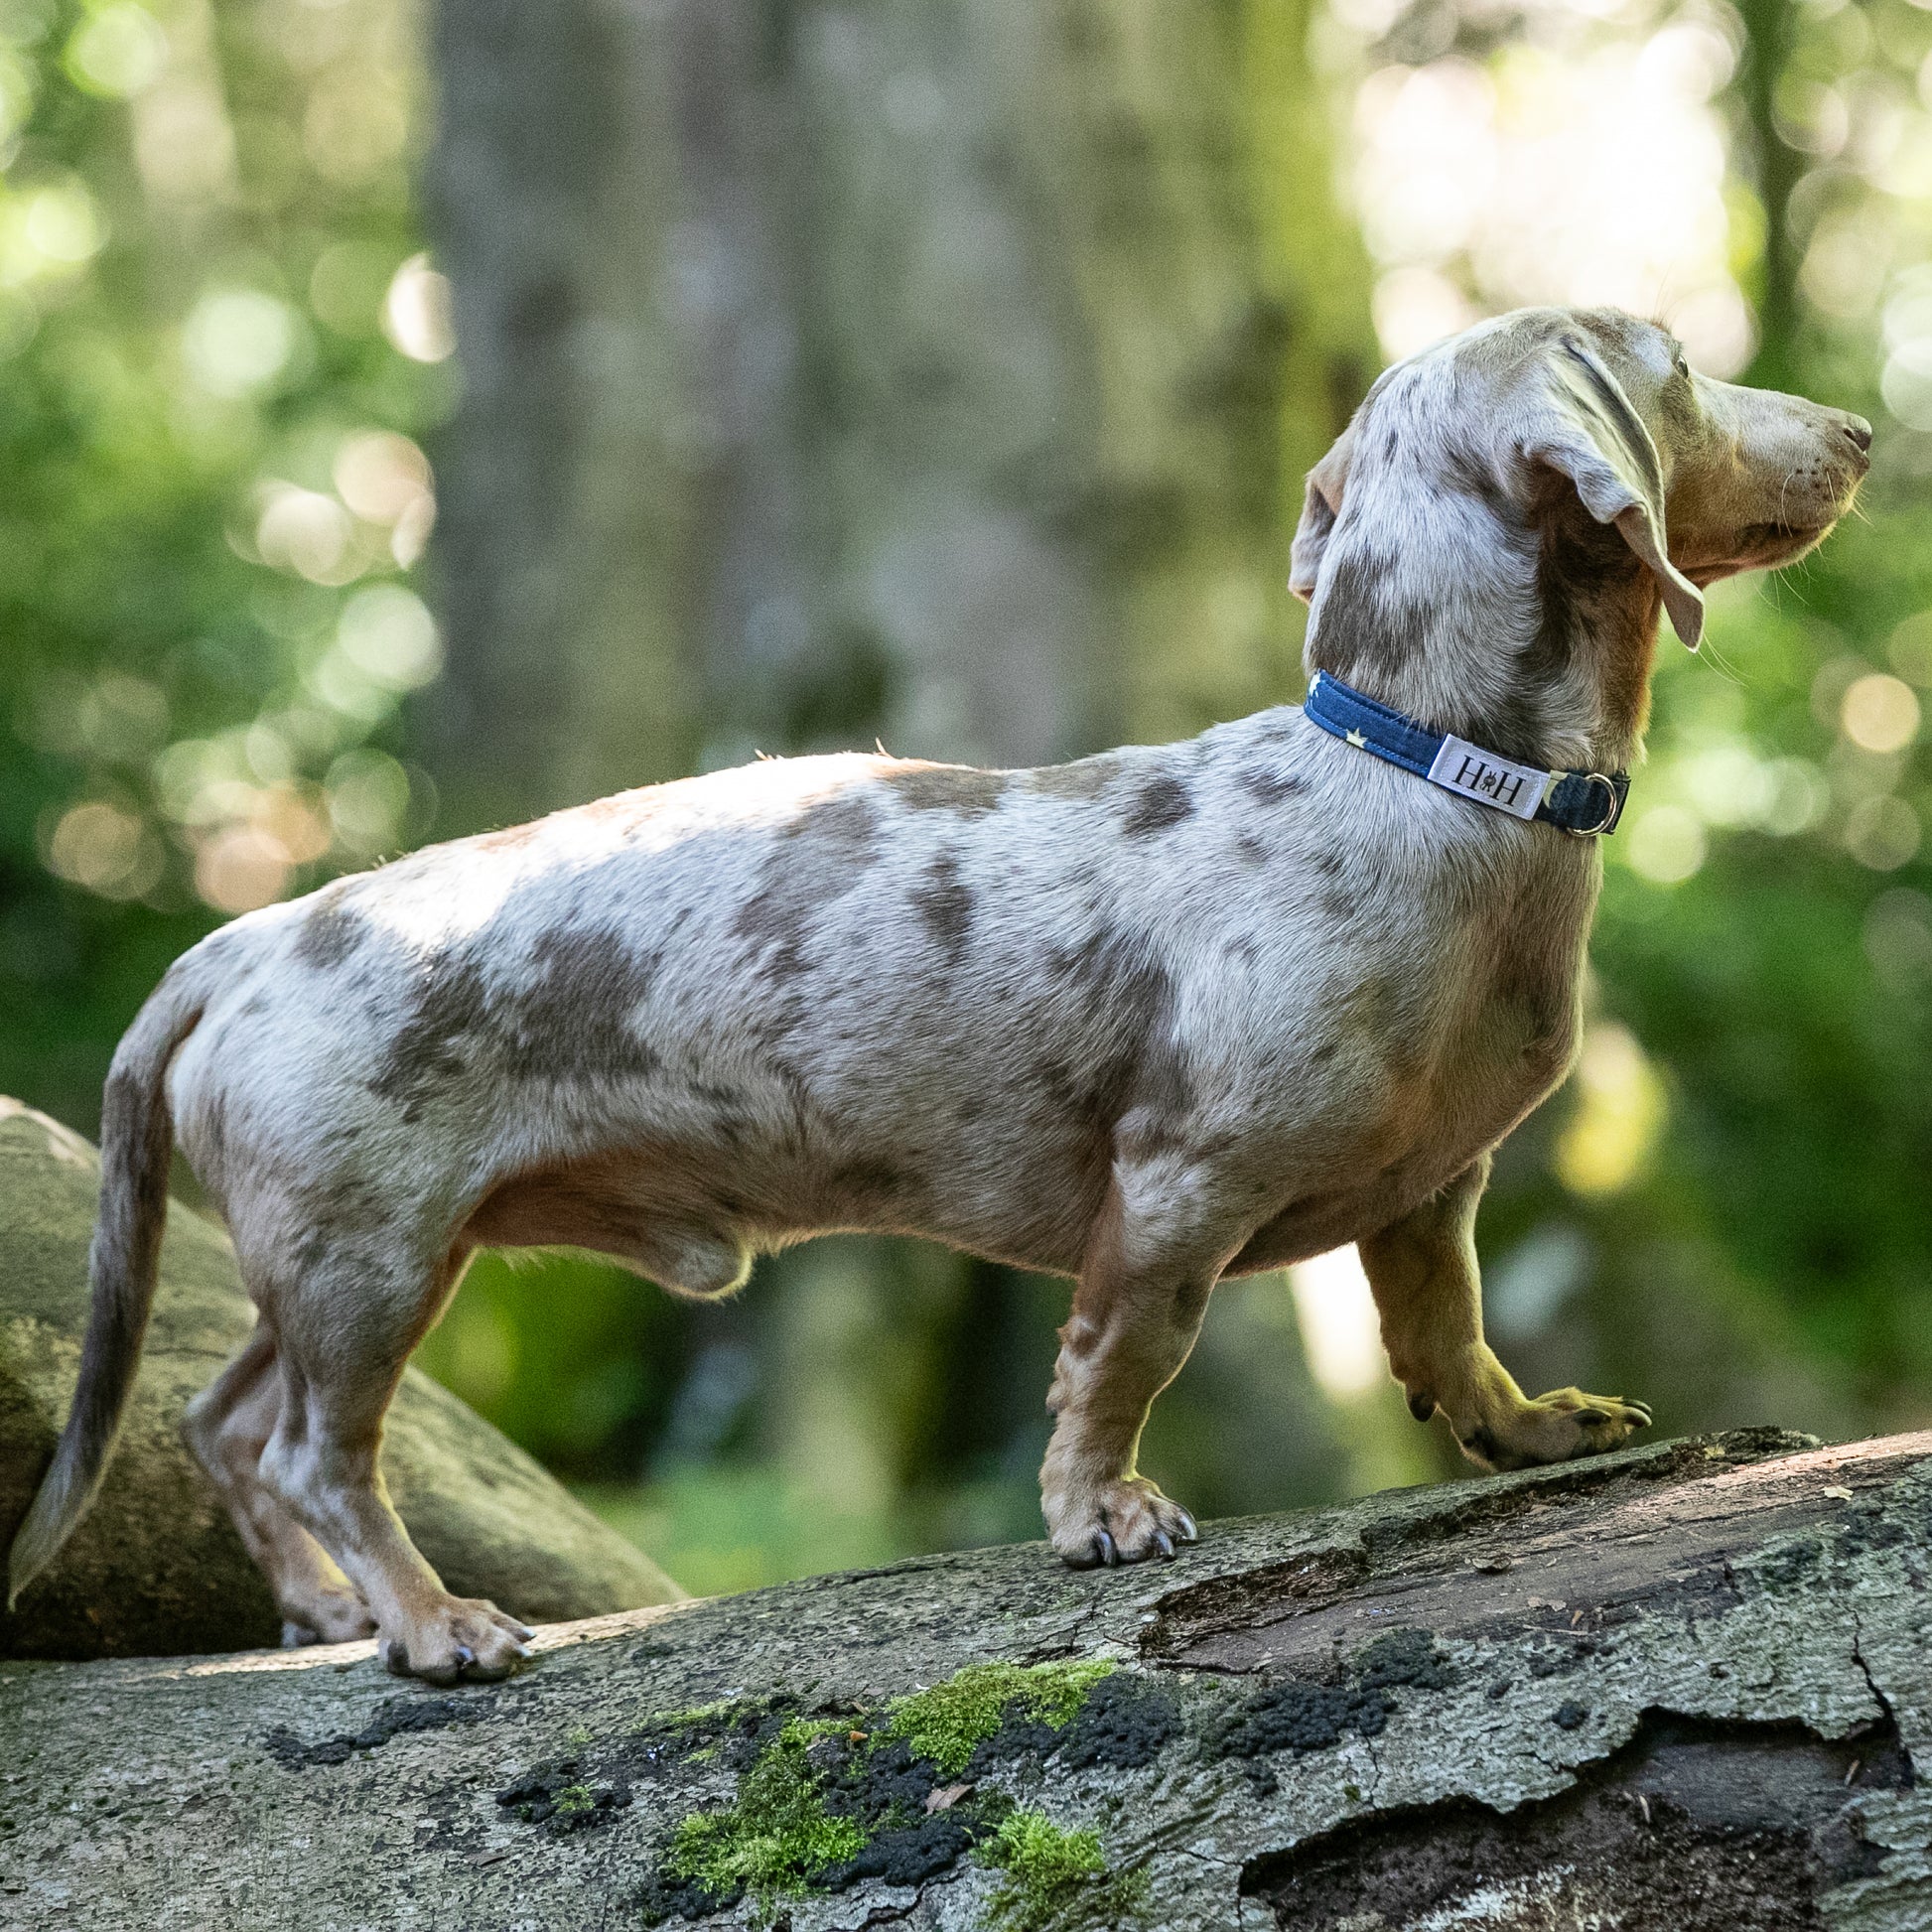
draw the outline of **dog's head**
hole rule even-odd
[[[1533,736],[1532,711],[1560,747],[1523,746],[1525,756],[1577,751],[1567,740],[1638,728],[1659,605],[1684,642],[1695,647],[1703,626],[1703,586],[1740,571],[1788,564],[1818,542],[1846,510],[1868,467],[1870,427],[1858,417],[1795,397],[1724,383],[1691,371],[1678,342],[1661,326],[1609,310],[1531,309],[1481,324],[1384,372],[1341,438],[1311,474],[1293,553],[1291,589],[1312,602],[1311,667],[1390,673],[1425,702],[1459,684]]]

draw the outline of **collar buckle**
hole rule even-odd
[[[1620,818],[1626,796],[1608,775],[1594,771],[1576,773],[1587,784],[1601,786],[1608,799],[1604,814],[1597,823],[1567,828],[1575,837],[1590,837],[1607,834],[1614,830]]]

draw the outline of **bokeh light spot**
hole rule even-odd
[[[103,897],[122,899],[137,898],[158,884],[165,860],[159,841],[138,815],[113,803],[97,800],[78,803],[62,814],[53,830],[47,853],[49,868],[62,878]]]
[[[1896,626],[1888,641],[1886,654],[1899,676],[1922,688],[1932,687],[1932,612],[1921,612],[1907,618]]]
[[[1578,1107],[1558,1140],[1556,1163],[1559,1178],[1574,1192],[1591,1197],[1620,1191],[1638,1177],[1663,1131],[1667,1112],[1662,1084],[1634,1036],[1622,1026],[1608,1022],[1591,1027],[1573,1075]]]
[[[197,854],[195,873],[197,892],[210,907],[228,913],[242,913],[273,902],[284,893],[292,868],[289,854],[269,832],[250,824],[229,825],[206,841]]]
[[[338,643],[345,658],[368,679],[385,689],[399,692],[418,688],[436,678],[442,666],[441,640],[434,620],[421,600],[400,585],[379,584],[354,593],[345,604],[338,627]]]
[[[439,362],[454,352],[453,299],[448,279],[432,268],[426,255],[411,256],[397,270],[384,299],[382,317],[384,333],[399,352],[419,362]]]
[[[1897,992],[1919,994],[1932,984],[1932,902],[1924,894],[1908,888],[1897,888],[1881,894],[1866,910],[1863,933],[1864,950],[1880,980]]]
[[[1309,1368],[1319,1387],[1332,1398],[1347,1400],[1367,1393],[1386,1373],[1376,1306],[1356,1248],[1350,1245],[1292,1266],[1287,1272]]]
[[[327,786],[329,811],[339,840],[353,853],[370,856],[393,848],[398,841],[409,803],[410,786],[408,774],[396,759],[369,747],[343,755],[330,768]]]
[[[85,91],[108,97],[129,97],[142,91],[161,75],[168,57],[168,39],[156,19],[143,7],[121,0],[86,16],[69,41],[65,65],[71,79]]]
[[[1861,799],[1847,814],[1844,830],[1845,846],[1860,863],[1877,872],[1895,871],[1916,856],[1923,834],[1918,815],[1907,801],[1886,792]]]
[[[76,178],[48,184],[32,191],[7,210],[9,218],[0,253],[0,279],[17,286],[43,276],[69,274],[91,259],[105,243],[106,228],[95,200]]]
[[[351,548],[352,529],[347,511],[334,497],[286,483],[273,483],[266,486],[263,505],[254,534],[255,547],[263,562],[326,586],[350,582],[361,570]]]
[[[1694,876],[1704,864],[1709,846],[1704,826],[1694,813],[1674,805],[1660,805],[1643,812],[1630,824],[1625,852],[1629,865],[1643,877],[1659,885],[1678,885]]]
[[[1917,735],[1922,713],[1916,693],[1898,677],[1875,672],[1859,677],[1847,689],[1841,704],[1841,726],[1848,738],[1865,751],[1886,754],[1903,750]]]
[[[344,501],[357,516],[378,524],[391,525],[432,488],[430,467],[420,447],[407,437],[388,431],[363,431],[346,438],[339,449],[333,468],[334,483]]]
[[[257,290],[233,289],[208,292],[196,305],[183,329],[183,359],[196,382],[209,394],[232,399],[252,395],[269,388],[290,364],[298,343],[297,319],[287,305],[273,296]]]

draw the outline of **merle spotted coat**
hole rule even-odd
[[[11,1560],[15,1589],[46,1565],[93,1491],[131,1376],[153,1286],[172,1134],[226,1219],[261,1320],[245,1350],[195,1404],[186,1430],[301,1637],[378,1633],[390,1666],[443,1681],[513,1669],[529,1632],[490,1604],[449,1597],[389,1507],[376,1463],[382,1418],[404,1364],[480,1245],[576,1244],[618,1257],[676,1293],[717,1297],[742,1284],[756,1253],[840,1227],[912,1233],[1078,1281],[1049,1399],[1058,1420],[1041,1480],[1053,1548],[1074,1564],[1170,1555],[1194,1526],[1134,1464],[1148,1405],[1185,1360],[1215,1282],[1358,1241],[1395,1370],[1420,1417],[1442,1408],[1474,1459],[1505,1467],[1609,1448],[1647,1419],[1641,1406],[1566,1390],[1527,1400],[1483,1341],[1471,1226],[1493,1147],[1561,1079],[1576,1043],[1578,992],[1600,864],[1594,843],[1472,805],[1325,736],[1288,705],[1168,745],[1035,770],[988,771],[860,755],[772,761],[612,797],[516,829],[437,847],[234,921],[177,963],[121,1044],[106,1093],[94,1313],[71,1423]],[[1310,483],[1293,582],[1312,603],[1308,659],[1417,717],[1522,761],[1613,771],[1636,756],[1660,609],[1695,643],[1704,583],[1799,555],[1839,517],[1866,467],[1867,426],[1837,411],[1692,376],[1665,331],[1610,312],[1527,311],[1467,333],[1389,370]]]

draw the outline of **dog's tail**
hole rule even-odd
[[[24,1587],[50,1564],[94,1498],[116,1438],[142,1347],[154,1294],[167,1204],[173,1130],[165,1084],[169,1060],[203,1016],[204,992],[177,968],[145,1005],[115,1053],[103,1095],[100,1207],[90,1252],[91,1310],[71,1408],[53,1459],[10,1547],[7,1600],[10,1610]]]

